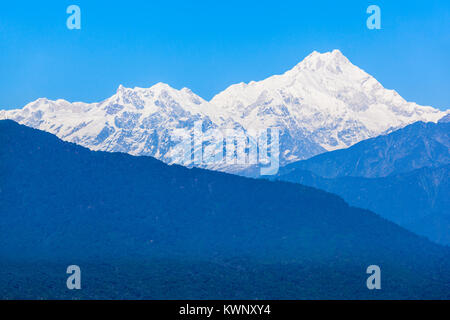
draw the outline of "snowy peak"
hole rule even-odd
[[[137,87],[133,88],[127,88],[122,85],[119,86],[116,93],[111,99],[117,98],[127,104],[133,104],[133,98],[144,100],[152,100],[152,98],[165,97],[172,97],[172,99],[177,101],[186,102],[185,100],[190,101],[196,104],[201,104],[206,102],[201,98],[190,90],[185,88],[178,90],[173,88],[167,84],[160,82],[148,88],[143,88]]]
[[[371,129],[379,132],[408,124],[411,119],[427,121],[436,121],[442,113],[430,107],[421,107],[413,103],[408,103],[394,91],[385,89],[376,79],[354,65],[337,49],[331,52],[323,53],[313,52],[292,69],[281,75],[273,76],[261,81],[231,86],[213,98],[210,102],[228,108],[231,113],[246,118],[253,108],[262,111],[267,110],[273,113],[289,114],[296,119],[304,122],[305,118],[309,119],[305,126],[315,119],[309,118],[322,119],[328,117],[341,119],[347,117],[359,118],[363,117]],[[409,118],[401,122],[397,116],[401,118]]]
[[[65,140],[80,144],[93,150],[99,150],[115,152],[125,152],[134,155],[147,155],[155,157],[168,163],[179,162],[173,155],[173,149],[179,141],[177,133],[181,128],[186,133],[192,132],[195,122],[200,121],[209,127],[213,128],[224,121],[223,113],[217,112],[204,100],[187,88],[177,90],[164,83],[158,83],[148,88],[128,88],[120,85],[114,95],[98,103],[88,104],[78,102],[72,103],[62,100],[53,101],[43,98],[28,104],[23,109],[4,111],[0,115],[0,119],[11,119],[31,127],[50,132]]]
[[[121,84],[120,84],[116,92],[118,94],[119,94],[126,90],[126,88]]]
[[[293,70],[303,70],[305,69],[314,71],[319,69],[328,67],[335,68],[339,66],[348,65],[352,63],[338,50],[336,48],[334,51],[328,52],[322,54],[316,51],[315,51],[309,55],[296,66]]]
[[[158,113],[176,116],[180,116],[188,114],[204,115],[212,108],[208,108],[208,102],[197,95],[190,90],[186,88],[179,90],[173,88],[167,84],[160,82],[148,88],[142,88],[138,87],[132,88],[126,88],[121,84],[114,95],[98,104],[98,107],[109,115],[117,115],[126,112],[133,112],[142,115],[148,115]]]
[[[244,99],[238,95],[245,95],[248,101],[257,99],[262,91],[280,91],[292,87],[296,88],[300,91],[309,91],[309,88],[320,89],[323,91],[329,91],[336,87],[345,87],[349,82],[353,85],[357,82],[361,83],[372,78],[366,73],[352,64],[338,49],[331,52],[321,53],[315,51],[309,55],[293,68],[280,75],[275,75],[261,81],[252,81],[248,84],[241,82],[242,83],[232,85],[225,90],[214,97],[210,102],[215,103],[225,99],[229,99],[234,97]],[[306,96],[308,92],[296,92]]]
[[[358,142],[405,126],[416,121],[436,121],[443,116],[443,112],[430,107],[425,107],[406,102],[396,91],[386,89],[374,78],[353,64],[339,50],[323,53],[313,52],[293,68],[283,74],[273,76],[261,81],[253,81],[247,84],[243,83],[231,86],[210,100],[213,105],[220,106],[246,129],[261,128],[276,126],[284,133],[282,144],[292,146],[284,150],[282,162],[288,162],[303,159],[322,152],[348,147]],[[301,145],[291,141],[302,141]]]
[[[353,64],[338,50],[324,53],[313,52],[291,69],[280,75],[275,75],[261,81],[254,81],[232,85],[208,102],[186,88],[178,90],[160,82],[148,88],[128,88],[120,85],[114,95],[98,103],[69,102],[61,99],[54,101],[43,98],[27,104],[23,109],[0,111],[0,119],[11,119],[23,124],[53,133],[63,139],[77,143],[94,150],[117,151],[138,155],[150,155],[169,163],[182,163],[173,156],[177,141],[175,137],[192,134],[195,122],[202,121],[202,130],[214,129],[239,128],[245,132],[277,128],[280,133],[280,165],[308,158],[327,151],[348,147],[362,140],[383,134],[417,121],[434,122],[445,116],[446,112],[407,102],[396,91],[386,89],[374,78]],[[225,167],[229,172],[234,169]]]

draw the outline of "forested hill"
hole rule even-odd
[[[0,297],[5,298],[168,298],[247,298],[448,298],[450,253],[448,248],[436,245],[368,211],[350,207],[338,196],[312,188],[286,182],[275,182],[246,178],[215,172],[167,165],[150,157],[136,157],[119,153],[95,152],[61,140],[52,135],[7,120],[0,122],[0,251]],[[83,290],[69,292],[65,286],[65,266],[79,264],[83,271]],[[380,266],[383,273],[382,290],[367,290],[366,285],[366,267],[374,264]]]

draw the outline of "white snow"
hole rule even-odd
[[[135,155],[150,155],[168,163],[181,163],[181,158],[173,158],[177,136],[193,131],[194,122],[200,120],[209,128],[242,128],[246,131],[276,127],[281,130],[280,145],[280,164],[284,164],[313,156],[322,152],[348,147],[355,143],[407,125],[417,121],[436,122],[450,111],[443,112],[428,106],[422,106],[406,101],[395,91],[386,89],[374,78],[354,65],[337,49],[323,54],[313,52],[293,68],[281,75],[276,75],[261,81],[235,84],[215,96],[209,103],[187,88],[177,90],[164,83],[158,83],[149,88],[125,88],[121,84],[113,96],[99,103],[69,102],[61,99],[54,101],[42,98],[28,104],[21,109],[0,111],[0,119],[12,119],[22,124],[52,133],[65,140],[80,144],[93,150],[126,152]],[[225,166],[219,170],[236,171]]]

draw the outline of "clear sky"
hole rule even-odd
[[[398,0],[348,1],[343,0],[247,1],[225,0],[157,1],[149,0],[105,1],[95,0],[21,1],[1,1],[0,9],[0,109],[18,108],[40,97],[90,102],[100,101],[114,94],[120,84],[129,87],[149,87],[158,82],[165,82],[176,88],[187,87],[207,100],[233,83],[261,80],[273,74],[279,74],[291,68],[313,51],[325,52],[337,48],[355,64],[378,79],[385,87],[396,90],[407,100],[444,109],[450,108],[450,0],[402,1]],[[81,30],[70,30],[65,26],[68,15],[65,8],[76,3],[81,9]],[[369,30],[366,26],[367,8],[372,3],[381,8],[381,30]]]

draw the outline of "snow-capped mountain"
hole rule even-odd
[[[231,86],[208,102],[186,88],[177,90],[166,84],[159,83],[149,88],[125,88],[121,85],[113,96],[99,103],[68,102],[64,100],[39,99],[26,105],[23,109],[0,111],[0,119],[11,119],[28,126],[50,132],[65,140],[96,150],[124,152],[136,155],[149,155],[168,163],[192,165],[180,151],[180,140],[192,135],[196,122],[201,121],[202,133],[212,129],[224,130],[229,127],[247,132],[278,127],[280,150],[280,165],[307,158],[323,152],[347,147],[367,138],[374,137],[417,121],[436,122],[447,113],[430,107],[421,106],[406,101],[394,91],[386,89],[374,78],[354,65],[338,50],[322,54],[313,52],[291,70],[258,82],[242,83]],[[234,165],[217,166],[206,163],[198,166],[233,172],[237,170]]]
[[[131,89],[120,86],[113,96],[101,102],[88,104],[80,102],[70,103],[64,100],[53,101],[46,99],[39,99],[26,105],[23,109],[0,112],[0,119],[8,118],[25,125],[52,133],[64,140],[76,143],[94,150],[129,153],[133,155],[145,155],[152,156],[168,163],[182,163],[182,158],[175,158],[174,149],[183,135],[188,135],[192,132],[195,121],[201,121],[205,128],[214,128],[227,123],[225,118],[207,102],[188,89],[176,90],[165,84],[159,83],[149,88],[137,88]]]
[[[276,75],[262,81],[236,84],[214,97],[211,103],[225,109],[245,128],[276,126],[280,128],[283,133],[281,140],[283,160],[287,162],[309,157],[322,152],[348,147],[360,141],[404,126],[418,120],[436,122],[444,113],[430,107],[425,107],[407,102],[395,91],[386,89],[374,78],[354,65],[338,50],[321,54],[315,51],[292,69],[281,75]]]

